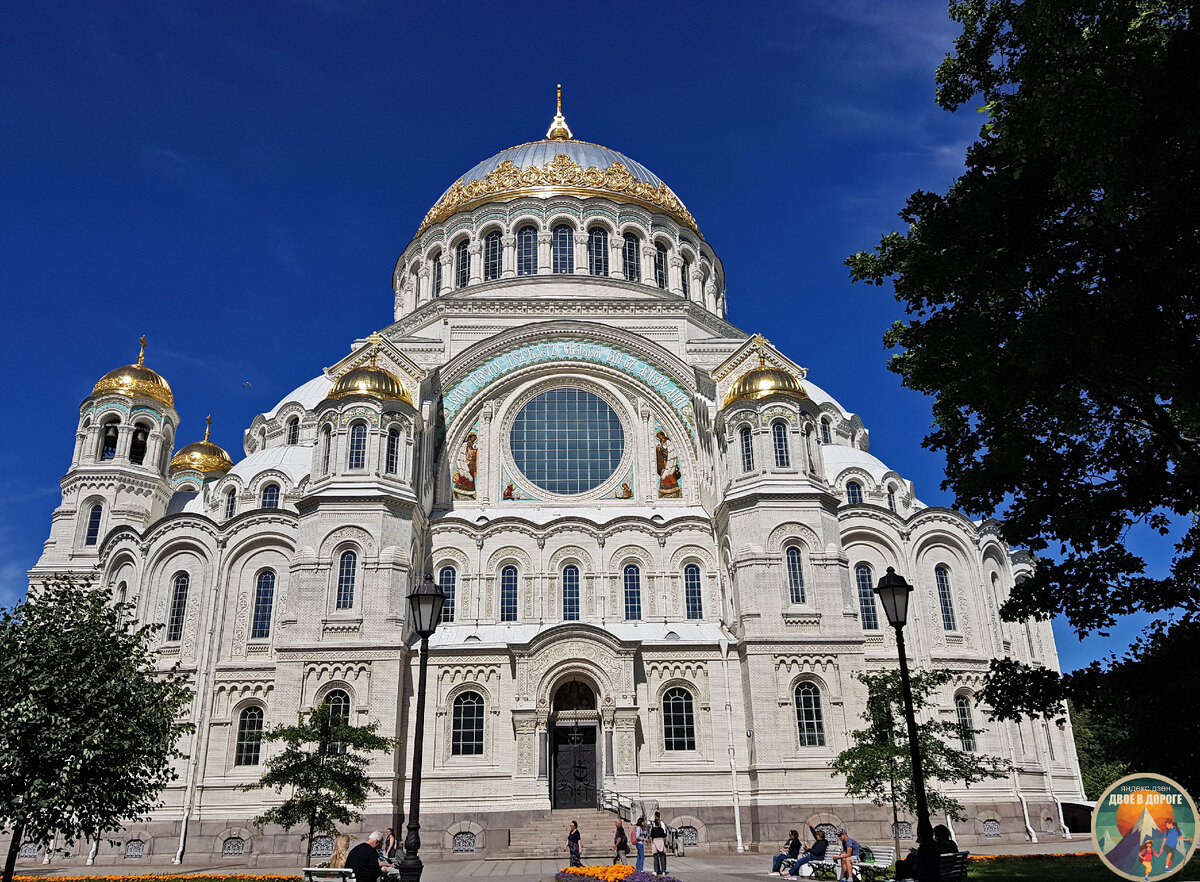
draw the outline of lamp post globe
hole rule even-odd
[[[447,597],[441,587],[434,582],[432,575],[427,573],[422,582],[408,594],[411,628],[420,638],[420,656],[410,793],[407,832],[404,844],[405,854],[398,866],[400,882],[420,882],[423,866],[418,854],[420,845],[419,814],[423,753],[423,742],[429,637],[434,633]]]

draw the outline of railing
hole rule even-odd
[[[635,800],[631,797],[623,795],[614,790],[602,789],[597,794],[597,808],[602,811],[611,811],[624,821],[634,822]]]

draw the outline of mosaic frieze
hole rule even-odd
[[[457,450],[451,477],[454,500],[476,499],[476,484],[480,462],[479,437],[478,422],[468,432],[466,437]]]

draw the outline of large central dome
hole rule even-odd
[[[553,195],[604,196],[622,202],[630,202],[668,214],[699,234],[695,220],[674,192],[646,167],[619,152],[597,144],[573,139],[562,117],[561,107],[545,139],[508,148],[475,165],[448,189],[426,215],[416,235],[454,214],[489,201],[506,201],[524,196],[544,197]]]

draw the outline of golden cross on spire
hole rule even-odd
[[[570,140],[574,137],[562,114],[561,93],[561,84],[557,84],[557,112],[546,135],[547,140]]]
[[[556,113],[560,116],[562,115],[561,92],[561,83],[557,85],[557,109]]]
[[[766,360],[765,351],[765,346],[769,345],[769,341],[760,333],[757,333],[753,338],[757,345],[758,349],[759,368],[765,367]]]
[[[140,336],[140,350],[137,362],[137,366],[142,366],[144,362],[144,356],[146,345],[146,337],[144,334]]]
[[[366,340],[371,347],[370,356],[370,367],[374,368],[377,366],[376,361],[378,348],[383,339],[379,332],[375,330]]]
[[[204,442],[208,442],[209,438],[212,421],[211,413],[206,416],[206,428],[204,438]]]

